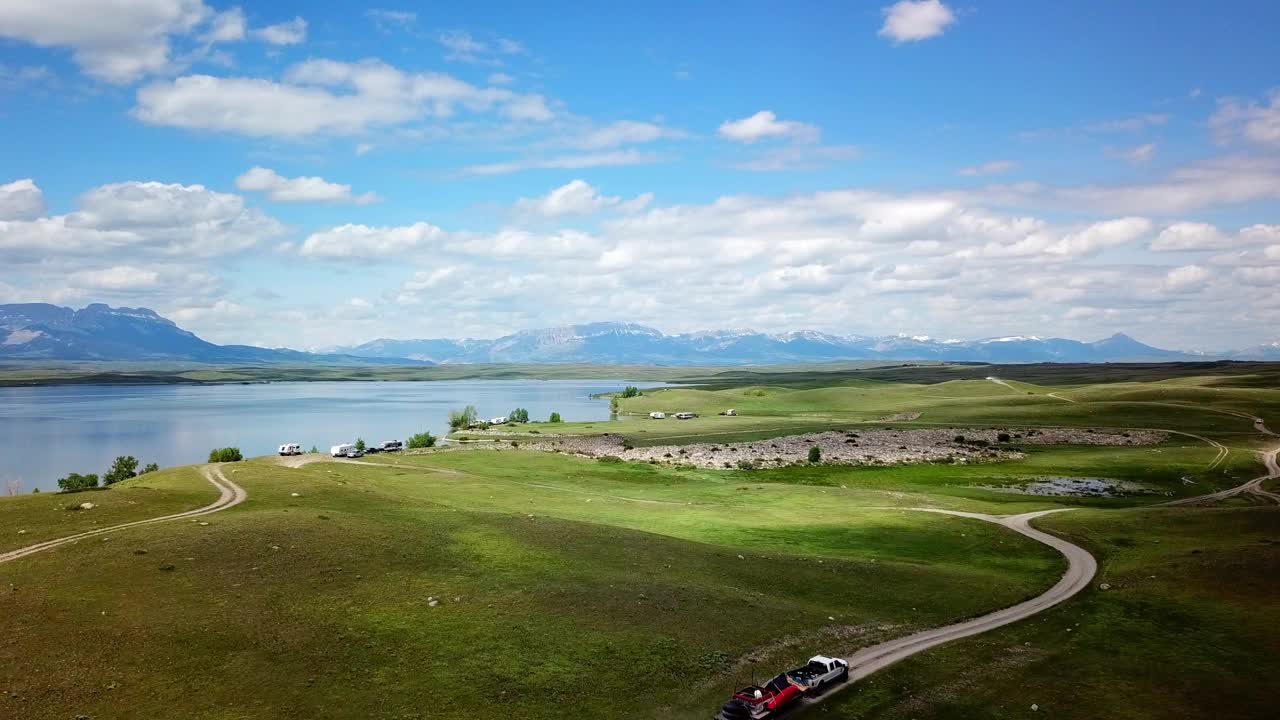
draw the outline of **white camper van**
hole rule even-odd
[[[354,451],[355,447],[353,444],[345,443],[339,445],[331,446],[331,457],[346,457],[349,451]]]
[[[292,443],[280,445],[277,453],[281,456],[286,456],[301,455],[303,451],[300,444]]]
[[[663,412],[659,411],[654,411],[649,414],[650,419],[665,419],[667,415]]]

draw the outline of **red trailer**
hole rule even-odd
[[[800,699],[804,694],[804,689],[791,681],[786,672],[775,677],[761,686],[750,685],[740,690],[725,704],[717,715],[715,720],[761,720],[772,716],[780,710],[789,706]]]

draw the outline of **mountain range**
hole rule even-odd
[[[494,339],[381,339],[320,353],[242,345],[219,345],[206,341],[146,308],[114,308],[98,303],[79,309],[35,303],[0,305],[0,360],[42,360],[183,361],[209,363],[317,363],[357,365],[421,365],[443,363],[568,363],[687,365],[751,365],[858,360],[924,360],[1003,363],[1054,362],[1155,362],[1221,360],[1280,360],[1280,342],[1219,354],[1188,353],[1151,347],[1121,333],[1095,342],[1031,336],[996,337],[977,340],[940,340],[919,336],[844,336],[805,330],[774,334],[723,330],[668,335],[650,327],[633,323],[601,322],[524,331]]]

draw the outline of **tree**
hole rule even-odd
[[[556,412],[551,412],[549,418],[549,423],[558,423],[563,422],[560,413]]]
[[[357,438],[355,444],[355,448],[359,451],[364,452],[367,448],[365,441],[361,438]]]
[[[60,478],[57,482],[60,489],[64,492],[77,492],[94,488],[98,486],[99,477],[95,474],[82,475],[78,473],[70,473],[66,477]]]
[[[452,430],[457,430],[464,429],[476,422],[478,415],[477,409],[472,405],[467,405],[463,410],[451,410],[449,413],[449,425]]]
[[[508,415],[508,421],[514,423],[529,423],[529,414],[527,409],[521,408],[516,408]]]
[[[619,412],[620,406],[619,398],[615,395],[610,398],[610,412],[615,415]]]
[[[818,464],[821,460],[821,452],[818,446],[811,446],[808,451],[808,462],[811,464]]]
[[[121,481],[136,477],[139,462],[134,456],[117,456],[111,467],[102,477],[102,481],[104,485],[111,485]]]
[[[210,451],[208,462],[212,463],[223,462],[235,462],[243,459],[241,452],[237,447],[228,447],[226,448],[216,448]]]
[[[313,445],[310,449],[309,452],[312,454],[320,453],[317,447]]]
[[[407,445],[408,449],[430,448],[436,446],[437,438],[428,431],[413,435],[408,438]]]
[[[639,388],[635,386],[626,386],[622,394],[623,399],[637,397],[642,395],[642,394]]]
[[[159,471],[159,466],[155,463],[149,463],[141,470],[139,474],[144,474]]]

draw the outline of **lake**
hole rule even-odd
[[[603,380],[460,380],[421,382],[308,382],[243,385],[103,385],[0,388],[0,495],[10,480],[20,480],[22,492],[56,490],[56,480],[70,472],[103,474],[117,455],[134,455],[142,465],[156,461],[161,467],[204,462],[213,447],[236,446],[248,457],[274,453],[279,445],[290,441],[327,451],[330,446],[362,438],[369,443],[379,443],[427,430],[441,438],[446,432],[448,411],[475,404],[482,418],[503,416],[519,406],[528,409],[531,418],[544,420],[555,410],[567,421],[608,419],[609,401],[591,398],[591,394],[619,391],[627,384],[656,388],[662,383]]]

